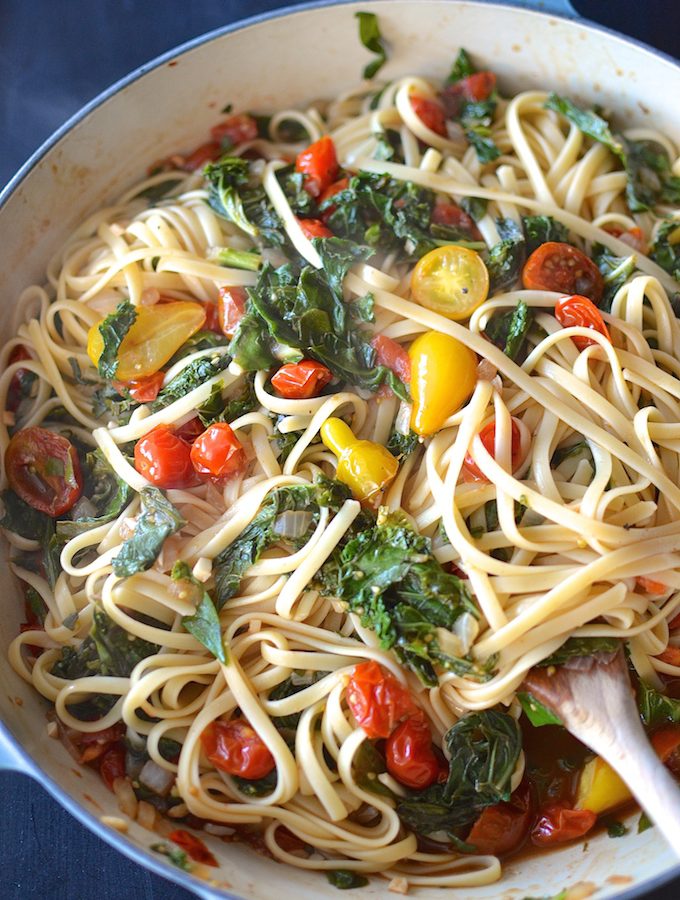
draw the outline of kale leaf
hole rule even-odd
[[[219,215],[235,224],[244,231],[254,237],[258,236],[260,230],[247,216],[239,190],[248,184],[250,177],[250,170],[247,160],[237,157],[224,157],[217,162],[210,164],[205,168],[204,173],[209,185],[209,191],[208,202],[212,209]]]
[[[649,254],[652,259],[675,279],[680,281],[680,220],[669,220],[663,222],[657,232]]]
[[[188,585],[201,588],[202,596],[198,603],[194,614],[182,617],[182,625],[186,631],[193,635],[210,653],[222,663],[226,664],[227,660],[226,651],[223,643],[221,626],[217,610],[212,599],[201,583],[194,577],[190,568],[184,561],[179,560],[173,565],[171,576],[174,582],[185,581]]]
[[[450,758],[449,773],[445,784],[437,784],[398,801],[397,812],[404,823],[418,834],[429,834],[439,831],[450,832],[457,827],[468,824],[477,818],[483,808],[510,799],[510,781],[519,757],[522,741],[520,727],[512,716],[494,709],[465,715],[445,734],[445,742]]]
[[[522,222],[526,243],[526,251],[528,256],[542,244],[548,242],[567,242],[568,228],[550,216],[544,215],[522,216]]]
[[[363,77],[370,80],[375,76],[385,63],[387,58],[384,44],[377,17],[374,13],[358,12],[354,14],[359,23],[359,37],[363,46],[377,57],[367,64],[363,70]]]
[[[468,53],[464,48],[460,48],[459,52],[454,62],[450,73],[447,79],[447,84],[452,84],[462,80],[470,75],[475,73],[476,70]]]
[[[103,341],[103,348],[97,364],[98,371],[101,376],[108,380],[114,379],[118,368],[118,351],[125,337],[136,320],[138,312],[128,299],[119,304],[114,312],[109,315],[99,324],[98,329]]]
[[[242,389],[239,393],[227,399],[222,398],[222,385],[220,381],[214,384],[209,398],[197,411],[202,423],[206,427],[215,422],[225,422],[229,423],[259,407],[259,402],[254,391],[254,376],[248,374],[245,378]]]
[[[97,449],[87,454],[84,467],[84,496],[88,498],[93,506],[96,514],[92,516],[79,516],[74,519],[59,520],[56,527],[57,536],[63,540],[69,540],[79,534],[111,521],[119,515],[131,500],[132,491],[126,482],[117,476],[100,450]]]
[[[556,651],[537,665],[542,667],[551,666],[559,666],[575,658],[593,656],[600,653],[607,654],[615,653],[622,645],[620,639],[611,637],[571,637]]]
[[[151,405],[151,411],[155,412],[164,408],[187,394],[215,375],[227,368],[231,361],[231,357],[225,353],[201,357],[191,361],[166,385],[161,390]]]
[[[533,322],[534,316],[533,312],[524,301],[520,300],[514,309],[503,313],[496,313],[488,322],[485,329],[486,336],[508,356],[515,361],[519,359],[524,349],[526,338]]]
[[[120,577],[128,577],[151,567],[160,553],[165,539],[181,529],[186,524],[177,510],[159,489],[154,487],[146,487],[141,490],[141,513],[138,518],[133,535],[123,543],[118,555],[112,559],[113,572]]]
[[[281,700],[293,695],[311,686],[328,674],[324,671],[294,671],[289,677],[279,684],[269,693],[268,701],[274,701]],[[271,712],[272,721],[278,730],[293,730],[297,728],[301,713],[294,713],[289,715],[277,716]]]
[[[518,281],[525,258],[525,243],[524,236],[518,226],[510,219],[498,221],[499,231],[502,236],[502,240],[489,249],[486,264],[489,275],[490,287],[489,292],[491,296],[511,288]]]
[[[412,430],[405,434],[393,428],[388,440],[387,448],[396,458],[401,459],[410,455],[419,446],[419,436]]]
[[[534,727],[540,727],[546,725],[562,725],[561,720],[530,693],[528,692],[518,692],[517,697],[527,718]]]
[[[228,345],[228,338],[223,334],[208,330],[200,330],[185,341],[168,362],[166,368],[169,369],[182,359],[191,354],[216,347],[222,347]]]
[[[636,255],[632,254],[626,257],[618,257],[612,254],[607,248],[600,244],[596,244],[592,247],[591,256],[603,276],[604,282],[604,293],[598,305],[603,310],[610,311],[613,299],[620,287],[627,282],[634,272],[636,267]]]
[[[359,873],[345,869],[338,869],[336,870],[331,870],[326,873],[327,879],[331,885],[341,890],[359,888],[369,885],[369,879],[365,876]],[[373,14],[363,14],[367,16]]]
[[[648,685],[643,681],[639,681],[637,694],[638,704],[643,722],[650,727],[654,727],[665,722],[680,723],[680,700],[665,695]]]
[[[497,93],[494,88],[486,99],[479,100],[469,99],[465,91],[460,89],[459,83],[477,71],[467,52],[461,48],[449,75],[441,96],[447,117],[461,123],[466,137],[470,145],[474,147],[479,161],[484,164],[497,159],[501,154],[491,135],[491,129],[497,104]]]

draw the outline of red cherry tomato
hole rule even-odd
[[[165,489],[174,488],[184,488],[197,484],[197,478],[190,457],[191,449],[168,425],[159,425],[140,439],[136,444],[134,450],[134,461],[136,470],[155,486]]]
[[[524,843],[530,828],[532,815],[529,784],[525,781],[512,796],[509,802],[502,802],[485,808],[474,824],[465,842],[474,846],[479,854],[504,855],[514,852]]]
[[[318,201],[320,207],[323,207],[321,217],[325,222],[330,217],[335,210],[335,206],[331,204],[324,207],[325,203],[331,198],[348,187],[350,181],[349,177],[343,177],[330,185],[323,191]]]
[[[333,232],[319,219],[302,219],[298,218],[297,220],[305,236],[310,240],[317,238],[325,238],[333,236]]]
[[[212,141],[201,145],[185,158],[183,168],[192,172],[202,168],[208,163],[214,161],[219,158],[222,153],[222,149],[219,143]]]
[[[680,613],[677,613],[669,623],[669,629],[672,631],[680,628]]]
[[[437,781],[441,766],[439,759],[433,750],[431,731],[425,716],[421,714],[411,716],[395,728],[387,739],[385,747],[386,764],[388,772],[400,783],[412,789],[424,789]]]
[[[680,778],[680,726],[676,725],[668,725],[662,727],[651,736],[651,742],[659,758],[676,777]]]
[[[52,517],[58,517],[72,508],[82,493],[83,481],[77,451],[67,438],[39,426],[33,426],[19,430],[11,439],[5,454],[5,468],[9,485],[21,499],[31,507]]]
[[[431,219],[432,223],[449,226],[459,229],[469,234],[472,239],[476,241],[482,240],[482,236],[473,218],[456,204],[452,202],[442,201],[438,200],[435,204],[432,213]]]
[[[395,373],[400,380],[405,383],[409,383],[411,379],[411,360],[406,350],[396,341],[383,335],[377,335],[371,341],[371,345],[376,352],[377,363],[388,368]]]
[[[240,718],[226,722],[219,720],[212,722],[201,735],[202,747],[209,761],[217,768],[230,774],[249,780],[257,780],[269,774],[275,767],[274,759],[264,742],[245,719]]]
[[[633,249],[640,252],[645,252],[646,246],[643,231],[638,227],[634,227],[625,231],[621,228],[614,225],[604,227],[607,232],[627,244]]]
[[[350,677],[347,689],[347,700],[349,708],[357,722],[369,738],[387,738],[403,718],[420,713],[407,688],[390,673],[385,670],[374,660],[357,665]]]
[[[120,392],[127,390],[132,398],[139,403],[146,403],[155,400],[162,386],[164,378],[164,371],[159,371],[154,374],[127,382],[123,382],[113,381],[113,387]]]
[[[680,647],[670,645],[660,654],[655,657],[657,659],[665,663],[673,666],[680,667]]]
[[[513,417],[511,423],[511,468],[514,472],[522,462],[521,432]],[[485,426],[479,434],[480,439],[484,447],[491,456],[495,458],[495,420]],[[488,482],[487,478],[480,470],[470,454],[467,454],[464,460],[464,470],[471,480]]]
[[[191,462],[196,472],[203,476],[221,479],[233,477],[243,472],[248,464],[245,452],[229,424],[225,422],[211,424],[194,442],[190,451]]]
[[[193,861],[214,867],[218,867],[218,862],[202,840],[184,829],[178,829],[171,832],[168,836],[169,840],[178,845]]]
[[[598,816],[590,810],[577,810],[555,803],[544,808],[541,812],[537,822],[531,833],[531,839],[534,844],[540,846],[547,846],[572,840],[583,836],[594,826]]]
[[[16,412],[24,396],[23,385],[26,377],[29,373],[27,369],[20,368],[15,373],[11,379],[7,394],[6,405],[7,409],[12,412]],[[8,365],[24,360],[27,360],[32,358],[25,346],[20,344],[14,347],[9,356],[8,361]]]
[[[441,136],[446,137],[447,133],[445,113],[443,106],[437,101],[418,95],[412,95],[410,98],[411,105],[416,115],[425,126],[432,131]]]
[[[208,301],[203,304],[205,310],[206,318],[204,328],[208,330],[219,334],[222,330],[220,324],[218,307],[217,303]]]
[[[205,427],[198,416],[196,416],[186,422],[175,430],[175,435],[187,444],[192,445],[197,438],[205,431]]]
[[[489,71],[481,71],[466,77],[444,88],[441,95],[446,114],[449,118],[459,118],[466,100],[478,102],[488,99],[496,86],[496,77],[494,73]]]
[[[529,257],[523,268],[522,277],[523,284],[526,289],[553,291],[566,294],[583,295],[595,303],[601,299],[604,288],[603,278],[598,268],[583,252],[568,244],[560,242],[546,242],[538,247]]]
[[[668,588],[664,583],[642,576],[638,576],[636,579],[636,587],[640,588],[645,593],[652,595],[661,595],[667,592]],[[668,624],[670,628],[672,623]]]
[[[296,171],[305,174],[304,185],[305,189],[314,197],[320,197],[326,188],[332,184],[337,176],[339,169],[335,147],[332,140],[329,136],[325,135],[313,143],[298,155],[296,161]]]
[[[586,296],[573,295],[560,299],[555,306],[555,317],[563,327],[579,326],[595,330],[611,341],[610,334],[598,309]],[[586,337],[578,336],[571,338],[578,349],[582,350],[596,342]]]
[[[245,142],[255,140],[258,136],[258,128],[256,120],[248,114],[238,114],[232,116],[210,129],[213,140],[219,143],[223,149],[227,149]]]
[[[116,743],[109,747],[99,759],[99,771],[102,778],[109,790],[113,790],[113,783],[117,777],[124,777],[126,773],[125,765],[126,757],[126,748],[122,741]]]
[[[220,287],[219,291],[218,310],[219,324],[222,331],[227,337],[232,338],[236,331],[239,324],[245,313],[247,298],[247,294],[245,289],[240,287]]]
[[[273,386],[279,395],[287,399],[307,399],[318,396],[324,388],[333,378],[332,372],[324,365],[316,360],[304,359],[300,362],[295,364],[285,364],[272,376],[271,381]]]

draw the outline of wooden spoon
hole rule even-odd
[[[578,658],[558,667],[534,668],[528,673],[522,686],[559,718],[567,729],[584,744],[609,763],[627,785],[638,802],[662,833],[680,859],[680,789],[674,779],[653,750],[642,727],[623,653],[619,651],[613,655]]]

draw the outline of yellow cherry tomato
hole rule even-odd
[[[440,430],[444,422],[465,403],[473,392],[477,378],[477,360],[474,352],[451,336],[437,332],[427,332],[417,337],[408,351],[411,361],[411,391],[413,403],[411,429],[421,436],[430,435]]]
[[[379,499],[379,495],[396,476],[399,466],[398,462],[386,448],[374,442],[357,439],[347,424],[340,419],[332,417],[322,424],[320,432],[323,443],[338,456],[336,478],[348,486],[357,500],[373,504]]]
[[[584,766],[579,779],[575,804],[575,808],[588,810],[598,815],[615,808],[632,799],[629,789],[609,764],[599,757],[595,757]]]
[[[146,307],[137,307],[136,319],[123,339],[118,350],[118,366],[116,372],[116,379],[124,382],[152,375],[158,371],[174,354],[180,346],[204,325],[206,317],[205,310],[201,303],[177,301]],[[99,329],[103,319],[90,328],[88,334],[87,353],[96,367],[104,347],[104,341]]]
[[[411,291],[414,301],[427,308],[454,320],[462,320],[468,318],[487,297],[489,289],[489,277],[487,269],[480,256],[475,251],[454,245],[447,245],[433,250],[423,256],[414,268],[411,278]]]

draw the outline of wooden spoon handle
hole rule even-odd
[[[606,661],[590,658],[581,660],[577,666],[532,669],[523,683],[537,700],[557,715],[569,731],[612,766],[663,834],[680,859],[680,788],[653,751],[642,727],[633,694],[623,652],[619,652]]]

